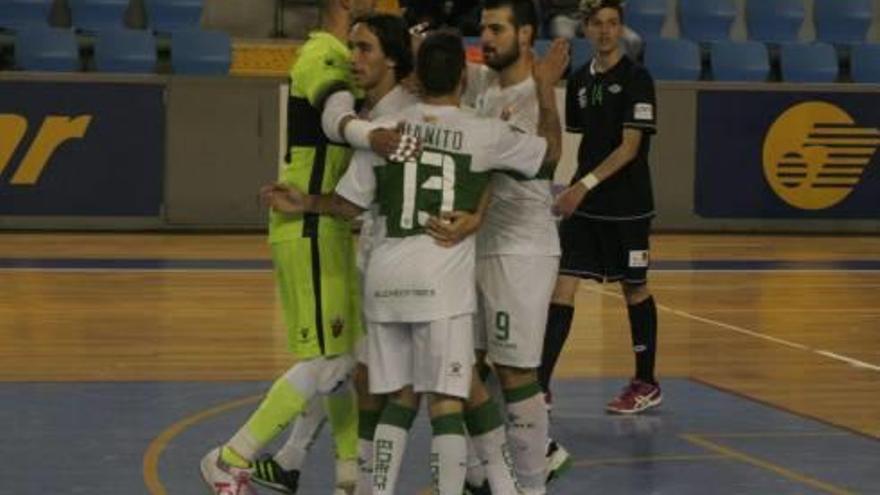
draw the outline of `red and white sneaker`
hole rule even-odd
[[[662,394],[659,384],[652,384],[634,378],[622,391],[619,395],[612,400],[606,407],[607,412],[619,414],[636,414],[660,405],[662,401]]]
[[[222,461],[220,454],[220,446],[208,452],[202,459],[200,466],[203,479],[208,485],[214,495],[256,495],[256,492],[251,483],[251,469],[244,469],[233,467]]]

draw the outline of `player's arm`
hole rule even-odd
[[[478,207],[475,212],[461,211],[455,211],[431,217],[426,224],[426,231],[440,245],[444,247],[451,247],[477,232],[481,226],[490,201],[491,191],[491,186],[485,189],[479,203]]]
[[[265,186],[261,190],[260,194],[264,204],[271,207],[275,211],[289,215],[294,215],[306,213],[311,213],[334,216],[350,220],[361,214],[365,210],[335,193],[331,194],[313,195],[306,194],[297,188],[289,185],[279,183]]]
[[[569,63],[569,48],[568,41],[563,39],[555,39],[546,55],[533,65],[533,78],[535,79],[539,111],[537,130],[537,135],[546,139],[547,144],[542,166],[554,169],[560,158],[562,151],[562,133],[560,120],[556,102],[555,86],[559,81]]]
[[[359,149],[373,150],[381,156],[387,157],[401,150],[405,138],[395,129],[384,128],[357,117],[355,110],[355,97],[351,89],[349,63],[344,53],[319,43],[310,42],[305,45],[301,58],[293,68],[292,76],[301,86],[310,105],[321,112],[321,127],[324,133],[331,141],[348,144]]]
[[[413,138],[405,135],[395,126],[383,125],[358,117],[355,111],[355,98],[349,89],[340,88],[329,96],[324,104],[321,117],[322,130],[331,141],[346,143],[357,149],[370,150],[383,157],[401,156],[408,157],[410,153],[415,153],[418,145]]]
[[[595,169],[567,188],[557,197],[555,208],[557,212],[566,217],[572,214],[590,191],[634,161],[638,155],[644,134],[655,132],[655,98],[653,82],[647,72],[643,70],[635,74],[627,95],[627,115],[623,125],[621,140],[621,144],[598,165]]]

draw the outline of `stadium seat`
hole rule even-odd
[[[129,0],[67,0],[71,11],[72,23],[75,28],[86,31],[93,32],[104,29],[121,29],[124,25],[124,17],[129,4]]]
[[[804,0],[747,0],[746,7],[746,21],[749,39],[769,43],[796,42],[805,18],[805,11]]]
[[[809,44],[783,44],[781,50],[781,58],[782,80],[788,82],[804,82],[827,83],[834,82],[838,75],[838,60],[836,50],[830,44],[816,42]]]
[[[679,0],[679,23],[682,37],[699,42],[710,42],[726,40],[730,39],[730,31],[736,16],[736,8],[733,0]]]
[[[203,0],[145,0],[148,26],[156,33],[168,34],[175,30],[188,29],[194,29],[199,27],[203,6]]]
[[[859,83],[880,83],[880,44],[860,44],[852,46],[851,57],[851,73],[853,81]]]
[[[656,80],[675,80],[694,81],[699,79],[701,71],[701,58],[699,46],[693,42],[681,39],[656,39],[647,44],[645,50],[645,65]]]
[[[43,27],[47,27],[49,22],[49,17],[52,8],[53,0],[0,0],[0,28],[14,31],[18,29],[32,26]]]
[[[710,50],[713,75],[714,80],[721,81],[755,81],[759,82],[766,81],[770,70],[770,66],[767,48],[763,43],[752,41],[746,42],[723,42],[713,43]]]
[[[865,42],[866,36],[873,19],[872,0],[815,0],[814,9],[814,17],[816,24],[816,39],[825,43],[840,44],[853,44]]]
[[[231,62],[231,40],[227,33],[216,31],[190,30],[183,30],[171,32],[171,56],[173,72],[179,74],[206,75],[227,75]]]
[[[629,0],[625,5],[625,22],[628,27],[640,35],[643,40],[650,40],[660,37],[667,13],[666,0]]]
[[[584,38],[575,38],[571,40],[570,65],[571,70],[577,70],[585,64],[589,62],[593,55],[593,51],[590,41]]]
[[[15,35],[15,58],[18,68],[29,71],[44,71],[73,72],[81,70],[78,47],[75,35],[70,29],[59,29],[47,27],[20,28]]]
[[[154,73],[156,68],[157,54],[156,39],[152,34],[146,31],[119,29],[98,32],[95,43],[95,62],[97,70],[103,72],[132,73]]]

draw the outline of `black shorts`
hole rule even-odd
[[[559,274],[596,280],[603,282],[622,281],[629,284],[646,284],[649,261],[649,238],[651,218],[631,220],[600,220],[577,216],[572,216],[562,221],[559,228],[562,250]]]

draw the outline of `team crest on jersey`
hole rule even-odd
[[[331,326],[331,333],[334,338],[339,338],[342,333],[344,329],[344,320],[338,317],[332,321]]]
[[[619,84],[614,83],[616,84],[613,84],[608,87],[608,91],[613,94],[619,94],[622,90],[622,86]]]
[[[437,116],[433,115],[425,114],[422,119],[424,122],[429,123],[434,123],[438,120]]]
[[[587,92],[587,87],[582,87],[578,90],[577,95],[578,100],[580,108],[586,108],[588,103]]]

